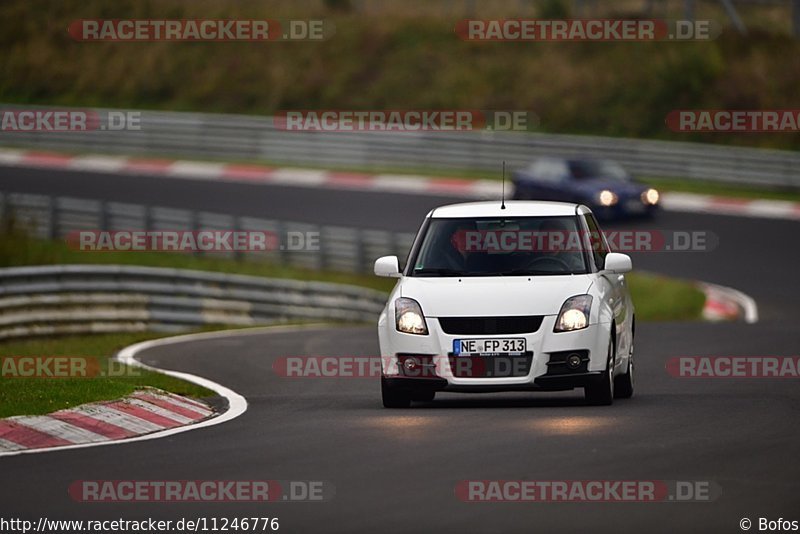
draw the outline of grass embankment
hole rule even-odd
[[[0,360],[13,356],[32,356],[39,357],[62,356],[79,356],[88,360],[88,369],[95,370],[94,361],[97,365],[97,376],[53,378],[21,378],[13,375],[18,366],[9,366],[6,373],[0,373],[0,417],[43,414],[85,403],[120,398],[146,386],[154,387],[182,395],[197,397],[214,396],[214,392],[179,379],[109,361],[113,354],[124,347],[140,341],[162,337],[167,334],[141,333],[126,334],[109,334],[30,339],[0,343]]]
[[[711,41],[686,42],[464,42],[454,34],[454,22],[470,15],[464,11],[469,3],[446,3],[461,8],[446,12],[444,3],[421,2],[348,2],[363,9],[328,10],[322,2],[291,3],[164,0],[160,2],[84,0],[8,0],[0,4],[0,43],[5,53],[0,58],[0,102],[80,106],[99,106],[241,113],[269,115],[286,109],[444,109],[529,110],[539,115],[541,132],[670,139],[800,149],[800,137],[787,133],[770,134],[674,133],[665,126],[665,116],[674,109],[796,109],[796,89],[800,81],[800,41],[791,38],[789,7],[737,6],[750,29],[746,37],[736,33],[720,5],[708,1],[697,5],[696,18],[710,18],[724,27],[721,36]],[[335,24],[335,34],[325,42],[76,42],[66,33],[70,22],[80,19],[321,18]],[[537,12],[535,6],[572,5],[568,1],[543,3],[492,0],[475,3],[474,17],[531,16],[570,16],[569,10]],[[586,15],[612,18],[643,16],[641,0],[606,3]],[[680,1],[651,16],[676,19],[682,17]]]
[[[76,263],[131,264],[245,274],[262,276],[354,284],[389,291],[395,281],[364,275],[312,271],[261,263],[164,253],[88,253],[71,250],[63,241],[41,241],[16,234],[0,235],[0,267],[27,265]],[[0,376],[0,417],[24,414],[41,414],[84,403],[122,397],[144,386],[156,387],[181,394],[199,397],[211,395],[209,391],[177,379],[137,369],[124,369],[115,364],[113,373],[100,372],[96,378],[10,378]],[[637,319],[641,321],[664,320],[691,320],[699,318],[704,300],[703,296],[691,283],[648,274],[632,273],[627,277],[637,308]],[[109,358],[121,348],[135,342],[164,336],[156,333],[138,333],[56,337],[45,339],[0,342],[0,358],[12,356],[77,356],[98,358],[102,371],[106,371]]]

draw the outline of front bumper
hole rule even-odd
[[[640,199],[636,198],[629,198],[625,199],[620,199],[615,205],[609,206],[604,206],[594,203],[590,203],[589,206],[595,216],[601,220],[612,220],[622,218],[632,218],[641,217],[645,218],[654,216],[660,209],[660,204],[651,205],[642,203]]]
[[[581,387],[601,378],[606,367],[610,324],[593,324],[580,331],[553,333],[556,316],[545,316],[539,329],[535,333],[498,335],[457,335],[443,333],[437,318],[426,317],[429,333],[425,336],[397,332],[393,324],[379,324],[379,333],[384,375],[388,385],[395,387],[471,392],[542,390],[563,390]],[[471,338],[525,338],[527,354],[515,357],[491,356],[472,362],[466,362],[463,357],[454,356],[451,351],[455,339]],[[575,352],[581,355],[581,365],[571,370],[564,362],[567,357]]]

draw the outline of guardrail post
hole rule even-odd
[[[315,252],[317,259],[316,264],[318,270],[326,270],[329,264],[327,258],[328,248],[325,243],[327,239],[323,235],[323,229],[321,225],[314,225],[314,231],[319,238],[317,242],[319,249]],[[305,244],[308,252],[312,252],[308,248],[308,236],[306,236]]]
[[[199,230],[199,221],[198,212],[193,210],[189,212],[189,224],[190,230],[195,237]],[[197,246],[194,251],[194,256],[204,256],[203,251]]]
[[[152,206],[145,206],[144,213],[143,228],[146,233],[152,230]]]
[[[103,231],[110,231],[109,224],[109,207],[107,201],[101,200],[99,208],[99,213],[98,230]]]
[[[7,194],[0,192],[0,231],[4,233],[11,231],[10,225],[9,204],[7,198]]]
[[[287,237],[288,236],[286,224],[282,221],[276,221],[276,229],[279,241],[278,252],[279,264],[284,265],[288,264]]]
[[[53,240],[57,238],[58,218],[58,213],[57,198],[53,196],[47,196],[47,214],[48,218],[47,233],[47,239]]]
[[[356,231],[356,272],[359,273],[364,274],[365,270],[365,254],[364,249],[365,245],[364,240],[365,238],[363,229],[359,228]]]
[[[232,224],[232,229],[233,235],[235,235],[239,232],[242,227],[240,220],[240,218],[236,216],[231,216]],[[234,248],[233,255],[234,260],[238,262],[245,260],[245,253],[237,248]]]
[[[684,20],[693,20],[695,11],[695,0],[684,0],[683,5],[684,3]]]

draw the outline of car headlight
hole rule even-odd
[[[589,323],[590,312],[592,301],[592,295],[585,294],[571,297],[564,302],[557,317],[554,332],[562,332],[579,330],[587,327]]]
[[[659,202],[660,196],[659,192],[655,189],[651,188],[642,193],[641,197],[642,203],[650,205],[655,205]]]
[[[413,299],[401,297],[395,301],[395,307],[396,329],[401,332],[412,334],[427,335],[428,331],[426,323],[419,303]]]
[[[611,206],[617,203],[619,197],[615,193],[609,190],[602,190],[598,195],[598,199],[599,203],[603,206]]]

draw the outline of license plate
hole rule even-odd
[[[517,355],[526,353],[526,342],[525,338],[478,338],[476,339],[457,339],[453,341],[453,351],[454,355],[459,356],[487,355]]]
[[[645,206],[639,199],[633,199],[626,202],[625,206],[627,211],[635,213],[640,213],[645,211]]]

